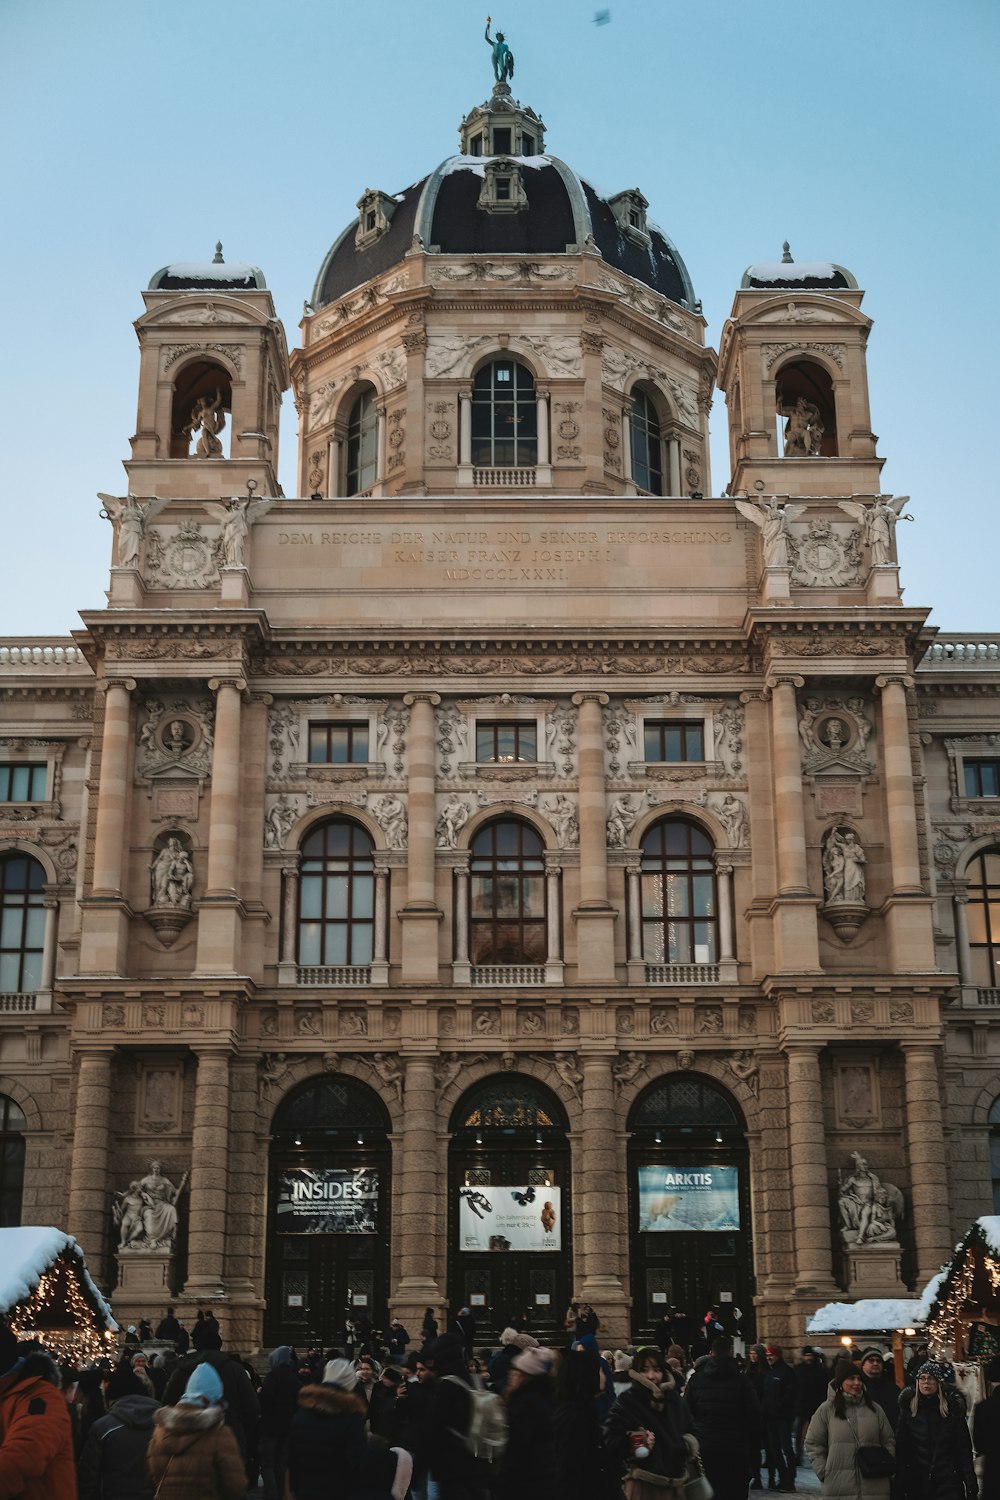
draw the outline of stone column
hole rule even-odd
[[[549,401],[549,393],[540,389],[536,389],[537,449],[537,462],[539,466],[548,466],[550,462]]]
[[[124,833],[129,807],[129,776],[131,741],[130,695],[136,687],[135,679],[110,680],[106,686],[99,795],[96,818],[92,894],[96,896],[121,895]]]
[[[969,939],[967,914],[968,892],[956,892],[953,897],[956,940],[956,955],[960,981],[963,986],[971,986],[974,982],[971,975],[971,957]]]
[[[820,1101],[822,1097],[818,1046],[790,1044],[784,1048],[787,1056],[788,1102],[788,1135],[791,1172],[790,1185],[789,1221],[793,1234],[796,1293],[825,1300],[833,1293],[830,1204],[825,1129]]]
[[[582,1054],[578,1063],[583,1074],[579,1142],[579,1163],[574,1162],[573,1176],[579,1187],[574,1204],[575,1296],[590,1303],[599,1314],[603,1326],[622,1326],[626,1296],[621,1277],[619,1225],[621,1186],[617,1172],[615,1132],[608,1124],[617,1117],[612,1070],[613,1050]]]
[[[216,696],[210,808],[209,813],[206,888],[200,901],[196,969],[200,973],[232,973],[238,970],[240,921],[239,876],[241,796],[241,701],[247,685],[242,679],[215,679],[209,680],[208,687]]]
[[[467,472],[467,484],[472,482],[471,470],[472,462],[472,388],[463,388],[459,393],[459,467]]]
[[[667,443],[668,455],[668,495],[678,497],[681,493],[680,442],[677,438],[670,438]]]
[[[375,486],[384,484],[387,473],[387,405],[383,402],[376,407],[376,448],[377,452],[376,463]]]
[[[545,970],[546,983],[558,983],[562,981],[564,967],[560,949],[561,925],[561,868],[558,864],[550,863],[547,855],[546,860],[546,908],[547,948]]]
[[[731,962],[734,958],[732,904],[733,866],[720,862],[716,868],[716,879],[719,921],[719,963]]]
[[[68,1230],[84,1248],[93,1271],[98,1275],[103,1262],[109,1221],[109,1194],[113,1186],[108,1179],[112,1074],[112,1048],[104,1048],[79,1052],[75,1111],[68,1167]]]
[[[642,905],[641,864],[637,858],[633,858],[626,864],[627,906],[628,923],[627,932],[627,953],[629,983],[645,983],[645,962],[643,956],[642,931]]]
[[[796,690],[805,684],[800,676],[783,675],[767,679],[771,700],[771,731],[773,766],[775,836],[779,895],[774,912],[774,952],[777,969],[787,972],[816,971],[820,968],[816,914],[817,899],[809,889],[803,801],[803,790],[797,715]]]
[[[627,405],[622,408],[622,444],[623,478],[626,483],[634,483],[631,436],[631,407]]]
[[[57,924],[59,905],[58,888],[46,886],[43,901],[45,912],[45,920],[41,969],[39,987],[41,991],[52,993],[55,974]]]
[[[297,933],[300,866],[300,856],[297,855],[282,867],[283,895],[281,962],[295,965],[297,961]]]
[[[943,1130],[937,1048],[927,1043],[903,1043],[907,1123],[906,1130],[918,1284],[923,1285],[951,1255],[952,1244],[948,1212],[949,1194],[946,1156]]]
[[[920,893],[921,885],[911,751],[905,689],[912,684],[912,679],[901,677],[878,677],[875,685],[881,689],[883,756],[885,778],[887,823],[894,893]]]
[[[435,900],[435,825],[434,708],[442,701],[437,693],[406,694],[404,702],[410,709],[409,731],[407,901],[399,915],[402,923],[402,977],[404,982],[435,982],[438,976],[437,949],[438,924],[444,917]]]
[[[400,1249],[400,1279],[391,1300],[393,1315],[419,1322],[427,1305],[437,1304],[442,1298],[438,1283],[439,1244],[443,1231],[442,1209],[444,1201],[440,1188],[437,1105],[433,1055],[421,1054],[401,1057],[405,1070],[404,1102],[405,1130],[400,1131],[396,1148],[402,1160],[393,1162],[398,1209],[397,1232]]]
[[[191,1149],[190,1190],[188,1197],[188,1278],[184,1293],[185,1298],[197,1299],[213,1293],[224,1284],[230,1120],[230,1056],[227,1050],[199,1049]]]
[[[579,792],[578,796],[579,836],[580,901],[576,912],[579,977],[583,982],[608,982],[614,978],[614,922],[616,914],[608,899],[607,837],[602,708],[609,701],[606,693],[576,693],[571,700],[578,708]]]
[[[374,867],[373,949],[370,977],[373,985],[383,985],[388,983],[387,927],[389,874],[387,866],[383,863],[376,861]]]

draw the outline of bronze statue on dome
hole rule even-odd
[[[490,28],[492,17],[488,15],[485,32],[485,40],[492,49],[492,59],[496,83],[502,83],[512,78],[514,73],[514,59],[512,51],[507,44],[503,33],[498,30],[495,41],[490,35]]]

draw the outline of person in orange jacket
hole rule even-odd
[[[6,1324],[0,1324],[0,1500],[78,1500],[72,1426],[68,1408],[59,1387],[58,1367],[50,1356],[28,1345],[19,1348],[15,1334]]]

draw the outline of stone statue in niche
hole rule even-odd
[[[193,865],[191,857],[176,835],[171,835],[151,864],[151,902],[154,907],[171,907],[186,910],[191,908],[193,880]]]
[[[407,815],[405,806],[399,797],[392,792],[382,796],[377,806],[372,810],[383,831],[388,848],[405,848],[407,836]]]
[[[827,903],[863,903],[866,895],[866,882],[865,867],[867,860],[865,852],[854,831],[846,827],[835,827],[827,837],[823,854],[824,891]]]
[[[787,418],[784,434],[784,456],[819,456],[825,429],[819,408],[815,404],[800,396],[793,407],[784,410]]]
[[[468,799],[453,795],[447,802],[438,818],[436,828],[436,839],[439,846],[455,848],[458,836],[471,814],[472,808]]]
[[[853,1169],[846,1175],[839,1173],[838,1192],[838,1209],[842,1237],[847,1243],[856,1245],[898,1243],[898,1224],[905,1212],[902,1192],[891,1183],[883,1183],[860,1153],[852,1152]]]
[[[264,825],[264,843],[266,848],[277,849],[283,848],[286,838],[297,816],[296,808],[282,796],[269,810],[265,816]]]
[[[789,547],[790,540],[789,523],[805,512],[806,506],[798,504],[779,505],[776,495],[770,497],[769,501],[736,499],[735,503],[739,512],[759,529],[761,533],[764,565],[770,568],[789,568],[791,563]]]
[[[892,564],[892,543],[896,525],[899,519],[913,520],[912,516],[901,513],[910,496],[879,495],[870,506],[854,500],[838,501],[839,508],[862,523],[865,541],[870,549],[872,567]]]
[[[187,1171],[176,1188],[161,1172],[161,1162],[153,1160],[148,1175],[130,1183],[128,1189],[115,1195],[113,1214],[120,1235],[118,1249],[142,1250],[151,1252],[172,1250],[176,1236],[178,1220],[177,1203],[187,1181]]]
[[[222,391],[217,389],[214,400],[210,401],[207,397],[199,397],[194,404],[189,422],[184,430],[190,439],[200,430],[200,436],[196,445],[194,456],[198,458],[219,458],[223,456],[223,448],[218,436],[225,426],[225,413],[222,407]]]
[[[565,793],[559,793],[542,809],[555,830],[559,847],[564,848],[576,845],[579,840],[579,823],[575,807],[571,799]]]
[[[636,794],[634,806],[631,796],[624,794],[615,799],[611,807],[607,822],[607,845],[612,848],[624,848],[628,835],[640,813],[645,799],[643,794]]]
[[[744,847],[749,841],[749,819],[746,807],[740,799],[729,793],[724,798],[716,810],[725,830],[731,848],[736,849]]]

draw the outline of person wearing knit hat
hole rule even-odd
[[[895,1432],[899,1420],[899,1388],[896,1383],[891,1367],[887,1367],[882,1349],[876,1346],[863,1349],[859,1362],[866,1389],[871,1399],[883,1409]]]
[[[147,1454],[147,1464],[157,1500],[215,1500],[242,1500],[247,1488],[247,1475],[237,1441],[232,1429],[225,1425],[223,1405],[223,1384],[217,1369],[210,1363],[199,1363],[191,1372],[180,1401],[176,1406],[162,1406],[154,1414],[154,1428]]]
[[[1000,1358],[995,1358],[986,1366],[985,1375],[989,1392],[985,1399],[977,1403],[973,1409],[972,1432],[973,1445],[981,1464],[982,1494],[983,1500],[1000,1500]]]
[[[549,1500],[556,1490],[555,1437],[554,1429],[555,1399],[551,1374],[555,1355],[551,1349],[535,1346],[517,1352],[512,1362],[504,1395],[508,1422],[507,1444],[496,1476],[495,1493],[498,1500]]]
[[[905,1500],[976,1500],[978,1489],[964,1398],[946,1381],[951,1368],[934,1360],[925,1360],[916,1373],[915,1388],[907,1387],[900,1396],[900,1416],[897,1432],[897,1496]]]
[[[828,1399],[814,1412],[806,1434],[805,1451],[821,1483],[824,1495],[862,1500],[889,1500],[890,1478],[862,1475],[858,1462],[858,1447],[883,1448],[891,1455],[895,1446],[893,1431],[882,1408],[873,1403],[866,1391],[860,1367],[845,1358],[835,1366]]]
[[[321,1382],[306,1384],[299,1392],[297,1409],[291,1423],[287,1448],[287,1490],[298,1500],[345,1500],[360,1487],[367,1440],[366,1428],[367,1406],[357,1389],[357,1371],[353,1362],[336,1356],[326,1363]]]
[[[487,1366],[487,1379],[491,1390],[502,1395],[506,1389],[510,1367],[515,1357],[520,1351],[538,1347],[538,1341],[530,1334],[507,1327],[501,1335],[501,1348],[490,1359]]]
[[[802,1465],[804,1454],[804,1440],[806,1431],[814,1413],[826,1398],[829,1377],[825,1361],[817,1350],[810,1346],[803,1346],[799,1362],[792,1367],[795,1384],[795,1415],[793,1432],[795,1440],[795,1451],[797,1464]]]

